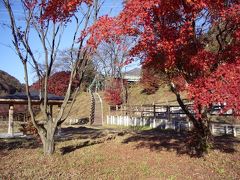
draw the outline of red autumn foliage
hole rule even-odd
[[[144,93],[149,94],[154,94],[159,88],[160,83],[160,79],[159,76],[152,71],[151,71],[144,69],[143,68],[143,73],[140,81],[142,86],[143,86],[144,92]]]
[[[63,71],[55,73],[53,75],[49,77],[48,84],[48,91],[49,93],[61,96],[64,96],[67,90],[69,82],[70,76],[70,72],[66,71]],[[38,81],[31,86],[31,90],[39,90],[41,86],[40,82]],[[77,80],[74,84],[73,82],[73,88],[77,82],[78,84]]]
[[[209,101],[210,102],[218,102],[222,104],[226,104],[225,109],[226,110],[231,109],[235,110],[236,115],[239,115],[240,109],[239,103],[240,101],[240,80],[239,76],[236,75],[240,73],[240,59],[238,59],[235,63],[231,64],[222,64],[215,72],[211,74],[207,77],[201,78],[196,79],[193,84],[191,84],[188,88],[191,93],[191,97],[194,98],[195,102],[195,106],[199,104],[203,106],[209,107],[210,105]]]
[[[36,129],[31,121],[27,121],[27,123],[25,124],[20,125],[22,126],[19,130],[25,135],[34,135],[36,137],[40,138],[38,134],[37,129]]]
[[[240,2],[235,0],[231,1],[207,0],[186,0],[182,1],[164,0],[149,0],[145,1],[139,0],[127,0],[123,10],[119,15],[113,18],[105,16],[100,19],[94,26],[89,29],[91,36],[88,43],[94,47],[98,46],[102,42],[107,42],[111,40],[120,41],[122,36],[128,36],[136,42],[130,53],[131,59],[139,58],[145,63],[159,64],[154,68],[162,72],[167,75],[169,82],[175,82],[178,91],[187,90],[190,98],[194,101],[196,107],[207,107],[216,102],[225,102],[229,108],[233,108],[238,113],[240,108],[239,74],[238,68],[239,64],[240,40],[239,42],[240,32]],[[206,48],[209,43],[206,39],[211,35],[210,31],[216,27],[216,35],[214,36],[217,43],[217,51],[210,51]]]
[[[112,79],[109,83],[108,87],[105,89],[104,94],[104,98],[109,105],[121,105],[123,103],[122,92],[122,80],[120,79]]]
[[[24,0],[24,4],[26,8],[30,9],[34,9],[36,6],[40,6],[42,10],[43,13],[41,18],[40,19],[41,21],[46,20],[52,20],[53,22],[60,21],[66,21],[70,19],[78,9],[78,6],[82,6],[80,5],[84,3],[87,5],[91,5],[92,4],[92,0],[67,0],[69,1],[61,0],[63,1],[57,0]]]
[[[111,41],[120,42],[122,36],[127,36],[131,38],[136,42],[131,51],[129,61],[139,58],[145,63],[156,63],[160,66],[156,66],[157,70],[166,74],[170,82],[176,82],[180,79],[181,83],[177,83],[178,91],[185,90],[189,91],[189,97],[195,102],[195,107],[203,106],[207,106],[217,101],[226,103],[237,112],[240,106],[238,98],[240,96],[239,87],[236,83],[239,79],[238,70],[240,46],[239,40],[240,38],[240,14],[240,2],[236,0],[227,1],[213,0],[150,0],[144,1],[140,0],[129,0],[125,2],[124,8],[118,16],[114,17],[104,16],[93,26],[89,29],[90,37],[88,41],[89,45],[96,47],[102,42],[107,42]],[[46,9],[45,16],[63,20],[68,18],[71,13],[74,13],[80,3],[93,3],[90,1],[79,1],[71,0],[66,3],[55,4],[59,1],[51,0]],[[213,27],[218,27],[219,31],[215,38],[218,43],[218,48],[217,52],[207,50],[206,46],[209,42],[204,40],[208,34],[207,34]],[[227,35],[231,40],[226,43]],[[53,11],[57,9],[58,15]]]
[[[136,59],[140,59],[143,64],[158,64],[155,68],[166,76],[167,82],[171,87],[172,91],[176,96],[180,106],[186,111],[189,118],[194,125],[194,140],[190,143],[190,147],[201,153],[206,152],[209,147],[208,142],[210,138],[208,124],[207,109],[212,103],[221,102],[227,104],[227,108],[233,109],[235,114],[239,114],[240,110],[239,71],[240,58],[239,54],[240,50],[240,0],[145,0],[128,0],[124,2],[124,8],[118,16],[112,17],[105,16],[101,18],[92,27],[88,29],[89,36],[88,43],[91,47],[97,48],[102,42],[113,42],[120,43],[124,36],[133,42],[129,55],[128,62],[132,62]],[[76,10],[80,1],[70,0],[64,3],[64,7],[73,1],[73,6],[69,9],[70,13],[65,14],[60,12],[55,18],[55,12],[56,8],[51,8],[46,12],[47,16],[53,19],[68,20],[69,15]],[[186,109],[179,92],[186,90],[193,101],[197,116],[192,115]],[[109,102],[114,98],[118,105],[119,93],[111,92],[108,93]],[[118,91],[117,87],[112,89]],[[84,37],[88,36],[84,32]]]
[[[154,62],[155,63],[144,63],[142,67],[142,74],[140,82],[144,90],[144,93],[149,94],[154,94],[159,88],[161,84],[164,80],[164,76],[158,71],[158,68],[155,68],[159,65]]]
[[[81,5],[83,3],[88,4],[86,5],[92,4],[92,0],[72,0],[64,1],[54,0],[50,0],[46,3],[45,4],[43,0],[42,2],[42,6],[45,7],[45,13],[44,13],[42,18],[45,19],[50,19],[54,21],[62,21],[68,19],[77,11],[77,7]]]

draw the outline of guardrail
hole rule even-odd
[[[107,116],[107,125],[125,126],[128,127],[132,126],[135,127],[139,126],[140,127],[147,126],[151,128],[172,129],[173,129],[180,132],[183,131],[189,131],[191,130],[193,126],[191,122],[189,121],[183,120],[177,121],[179,120],[174,120],[170,121],[166,119],[161,119],[150,117],[140,117],[120,116],[115,116],[109,115],[111,116]],[[223,123],[210,122],[210,129],[212,134],[215,135],[232,135],[235,136],[233,137],[240,136],[240,125],[235,125]]]
[[[128,106],[120,106],[110,107],[110,115],[107,116],[107,125],[132,126],[148,126],[152,128],[156,128],[157,127],[165,129],[174,129],[178,131],[187,130],[191,130],[192,124],[188,119],[188,118],[181,108],[180,106],[174,105],[142,105]],[[230,124],[222,123],[211,122],[210,127],[212,134],[217,135],[231,134],[234,136],[240,136],[240,125],[234,125]],[[229,110],[223,114],[223,106],[213,106],[210,112],[210,114],[214,115],[231,116],[233,112]],[[190,103],[186,105],[190,112],[194,114],[193,107]]]
[[[170,119],[171,115],[175,115],[179,117],[186,117],[186,115],[180,106],[174,105],[136,105],[130,106],[126,105],[122,105],[120,106],[110,106],[110,115],[128,115],[138,117],[147,117],[162,118],[166,118]],[[223,112],[224,107],[219,105],[213,105],[210,111],[211,116],[212,115],[232,116],[233,112],[232,110],[224,111]],[[194,114],[193,106],[191,103],[187,103],[189,104],[186,104],[186,108],[190,111],[190,113]]]

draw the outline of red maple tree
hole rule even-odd
[[[104,16],[93,26],[89,30],[91,36],[88,42],[92,47],[97,47],[101,42],[120,41],[122,36],[127,36],[135,42],[135,46],[132,47],[128,61],[132,61],[139,57],[145,64],[156,62],[158,70],[165,74],[167,82],[176,96],[179,104],[193,123],[198,141],[197,148],[202,152],[207,150],[209,139],[209,131],[208,127],[209,119],[207,115],[209,107],[215,102],[225,103],[227,107],[233,109],[236,115],[240,110],[240,103],[239,99],[240,95],[239,87],[240,47],[240,2],[237,0],[147,0],[129,0],[125,1],[124,8],[118,16],[114,17]],[[192,115],[185,106],[180,95],[181,90],[188,90],[189,96],[193,101],[197,116]],[[70,15],[77,7],[78,3],[74,3],[70,10]],[[79,1],[71,0],[67,2],[83,2]]]
[[[104,91],[104,98],[109,105],[121,105],[123,103],[122,92],[122,81],[121,79],[113,78],[115,79],[111,79]]]
[[[227,107],[233,109],[236,115],[240,110],[240,90],[239,86],[240,50],[240,6],[239,1],[233,0],[210,0],[148,0],[144,1],[140,0],[130,0],[125,3],[124,10],[116,17],[103,16],[90,30],[91,36],[89,40],[89,44],[96,48],[101,42],[116,41],[121,41],[121,36],[127,36],[136,42],[130,53],[130,58],[134,59],[140,58],[144,64],[157,63],[156,69],[166,75],[168,83],[172,91],[176,96],[179,104],[193,123],[198,141],[197,147],[200,152],[204,152],[208,147],[210,133],[208,127],[209,119],[207,115],[210,106],[215,102],[225,103]],[[183,103],[180,92],[180,91],[187,90],[190,98],[194,103],[196,115],[191,114]]]
[[[68,88],[70,76],[70,72],[68,71],[60,71],[62,72],[57,72],[50,76],[48,82],[48,91],[49,93],[61,96],[64,96]],[[41,82],[38,81],[34,83],[33,84],[31,87],[31,90],[39,90],[41,87]],[[74,90],[74,86],[78,83],[76,80],[72,87]]]
[[[32,9],[39,5],[41,7],[45,10],[40,18],[41,21],[47,20],[58,21],[64,21],[69,20],[70,17],[74,15],[77,11],[79,6],[84,3],[87,5],[91,5],[93,2],[93,0],[70,0],[66,1],[52,0],[24,0],[23,2],[26,7],[30,9]]]

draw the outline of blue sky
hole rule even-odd
[[[24,80],[23,67],[20,60],[13,50],[13,45],[12,47],[11,40],[12,38],[10,29],[3,25],[4,23],[9,25],[9,21],[7,13],[0,1],[0,50],[1,54],[0,59],[0,69],[7,72],[11,75],[17,78],[20,82],[24,83]],[[110,11],[110,15],[113,16],[118,14],[122,8],[122,1],[120,0],[105,0],[105,4],[104,2],[101,12],[101,15],[108,14]],[[64,38],[62,40],[62,44],[64,44],[60,46],[60,49],[65,49],[69,47],[70,45],[68,38],[71,34],[73,27],[71,27],[71,24],[68,24],[68,27],[64,34]],[[19,21],[20,25],[22,23],[21,21],[21,17],[23,17],[20,6],[19,5],[19,1],[13,1],[17,3],[16,4],[14,11],[15,15]],[[29,77],[31,84],[34,80],[33,75],[30,73]],[[40,44],[36,43],[35,44],[36,51],[38,49],[39,45]],[[35,41],[34,37],[32,37],[31,41],[33,42]]]

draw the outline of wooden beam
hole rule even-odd
[[[26,104],[27,106],[28,102],[28,101],[23,99],[0,99],[0,104]],[[63,100],[48,100],[48,104],[51,105],[61,105],[63,102]],[[32,104],[35,105],[39,105],[41,103],[40,100],[32,100]]]

